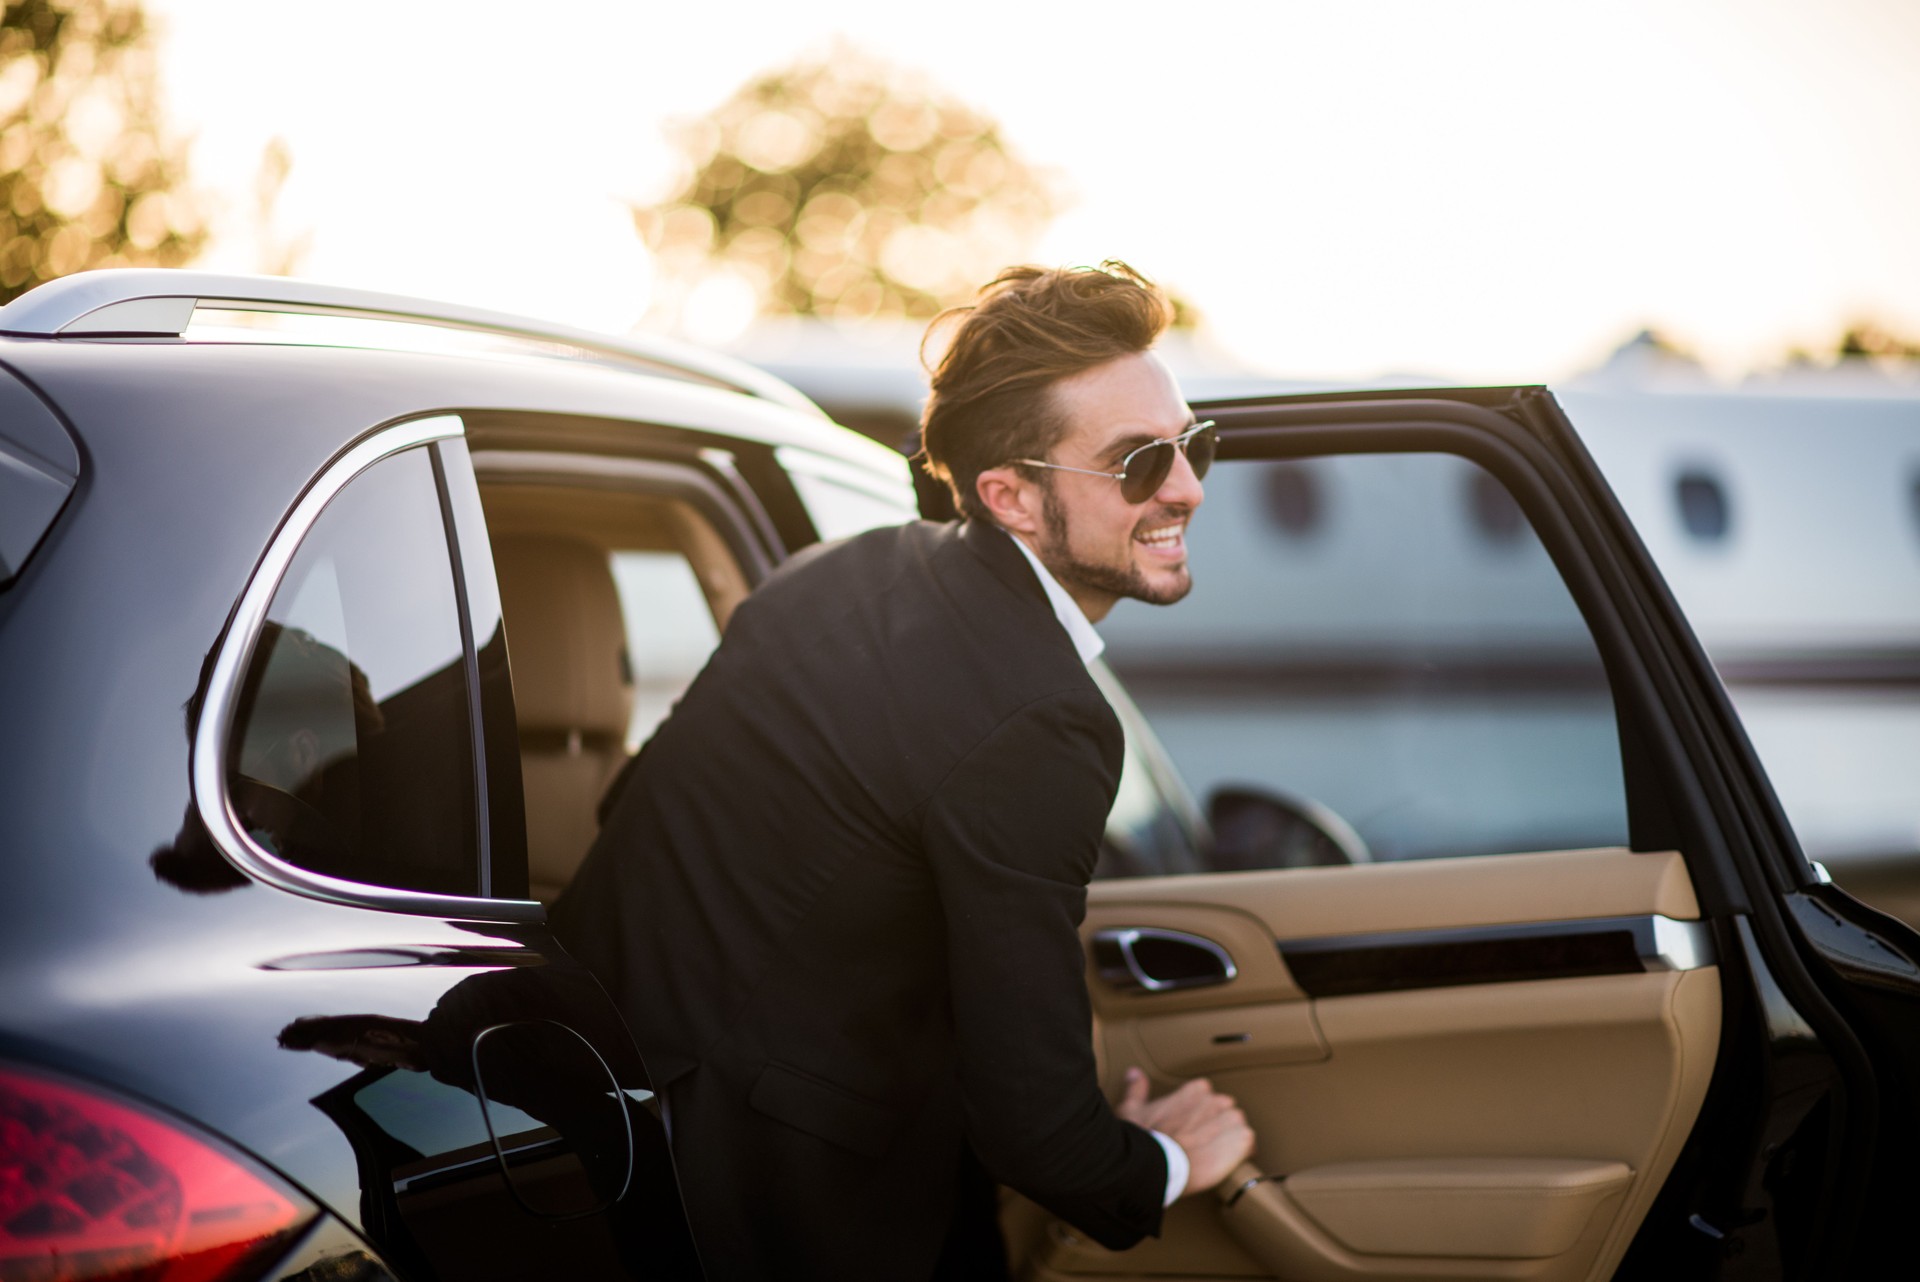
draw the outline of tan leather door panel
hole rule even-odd
[[[1718,971],[1709,954],[1661,944],[1594,972],[1499,970],[1512,958],[1573,956],[1600,929],[1698,945],[1698,907],[1679,855],[1600,850],[1107,882],[1093,885],[1085,931],[1169,930],[1210,941],[1232,957],[1234,978],[1200,987],[1127,992],[1088,967],[1103,1078],[1115,1096],[1129,1064],[1145,1067],[1159,1091],[1202,1073],[1238,1099],[1259,1137],[1251,1188],[1229,1212],[1211,1195],[1176,1205],[1161,1236],[1124,1253],[1107,1252],[1025,1210],[1008,1216],[1010,1239],[1027,1277],[1285,1277],[1293,1279],[1508,1278],[1548,1281],[1609,1277],[1688,1134],[1709,1080],[1720,1024]],[[1398,944],[1437,941],[1475,962],[1479,939],[1492,940],[1488,973],[1395,973]],[[1305,940],[1346,950],[1347,972],[1304,985],[1282,958],[1281,943],[1296,944],[1301,976],[1309,976]],[[1371,958],[1383,959],[1381,974],[1353,976]]]

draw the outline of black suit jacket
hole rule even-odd
[[[580,873],[554,911],[561,938],[613,988],[669,1105],[675,1155],[695,1232],[713,1277],[926,1278],[953,1216],[956,1177],[969,1144],[988,1173],[1115,1249],[1158,1231],[1166,1159],[1148,1132],[1116,1118],[1097,1087],[1078,925],[1122,760],[1123,734],[1019,550],[996,528],[918,523],[810,550],[783,567],[735,612],[718,650],[637,761]]]

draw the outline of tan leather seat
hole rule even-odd
[[[495,538],[494,552],[507,631],[521,750],[528,833],[529,874],[533,896],[550,903],[570,880],[597,832],[595,811],[605,786],[625,760],[625,742],[632,702],[625,629],[607,553],[589,542],[562,535],[508,535]]]

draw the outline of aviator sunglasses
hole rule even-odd
[[[1204,478],[1215,456],[1218,442],[1213,419],[1196,423],[1177,436],[1150,442],[1131,451],[1122,458],[1119,472],[1106,472],[1025,458],[1011,460],[1012,463],[1116,479],[1121,482],[1121,495],[1126,502],[1137,505],[1147,502],[1158,490],[1171,472],[1176,448],[1186,455],[1196,480]]]

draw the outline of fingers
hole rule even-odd
[[[1130,1069],[1126,1077],[1125,1094],[1115,1110],[1124,1119],[1160,1132],[1179,1142],[1183,1132],[1193,1131],[1219,1116],[1235,1109],[1235,1102],[1231,1097],[1214,1090],[1206,1079],[1192,1079],[1159,1099],[1147,1100],[1148,1082],[1145,1074],[1137,1069]]]
[[[1244,1115],[1238,1108],[1229,1106],[1184,1129],[1183,1135],[1193,1141],[1196,1147],[1207,1147],[1224,1137],[1243,1133],[1251,1134]]]
[[[1215,1187],[1254,1152],[1255,1139],[1245,1116],[1231,1096],[1214,1090],[1206,1079],[1193,1079],[1157,1099],[1148,1099],[1149,1083],[1145,1073],[1136,1067],[1127,1070],[1123,1098],[1115,1110],[1126,1120],[1166,1135],[1187,1153],[1190,1165],[1187,1194]]]
[[[1231,1097],[1215,1092],[1205,1079],[1194,1079],[1167,1095],[1146,1105],[1147,1111],[1157,1119],[1153,1127],[1173,1136],[1180,1130],[1195,1126],[1223,1110],[1234,1107]]]
[[[1255,1144],[1254,1134],[1239,1109],[1229,1108],[1213,1115],[1180,1140],[1189,1157],[1190,1169],[1186,1192],[1195,1193],[1216,1186],[1252,1155]]]
[[[1136,1066],[1127,1068],[1124,1077],[1125,1083],[1121,1100],[1115,1106],[1115,1113],[1124,1119],[1152,1129],[1158,1129],[1151,1121],[1145,1120],[1150,1086],[1147,1076],[1143,1070]]]

